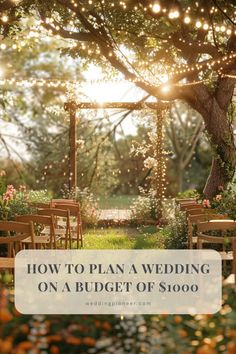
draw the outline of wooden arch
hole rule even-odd
[[[155,171],[155,177],[156,185],[157,197],[161,202],[164,198],[165,182],[165,160],[163,142],[163,112],[169,107],[167,103],[159,102],[145,102],[141,101],[137,102],[109,102],[103,103],[79,102],[72,101],[65,103],[64,108],[69,113],[70,119],[69,142],[70,149],[69,158],[69,185],[71,190],[77,187],[77,140],[77,130],[76,111],[84,109],[115,109],[134,110],[151,109],[157,112],[156,126],[157,138],[155,149],[155,157],[157,161],[157,165]]]

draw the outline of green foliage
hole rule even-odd
[[[48,203],[52,199],[52,195],[46,190],[29,190],[27,194],[27,198],[29,203]]]
[[[199,199],[200,196],[197,190],[195,189],[189,189],[182,192],[180,192],[177,194],[177,198],[192,198]]]
[[[5,193],[6,187],[5,172],[6,171],[0,171],[0,195],[3,195],[4,191]]]

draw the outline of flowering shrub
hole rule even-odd
[[[160,204],[157,198],[156,199],[156,195],[155,190],[151,189],[147,192],[144,191],[144,189],[140,188],[141,195],[133,201],[133,202],[130,208],[131,210],[131,219],[135,222],[141,222],[141,223],[149,220],[153,220],[155,221],[159,219]]]
[[[176,209],[175,213],[170,215],[167,220],[168,222],[167,226],[164,228],[165,236],[166,234],[164,244],[165,244],[165,248],[170,249],[183,249],[187,248],[187,240],[188,228],[185,213],[180,211],[179,209]]]
[[[4,193],[0,197],[0,220],[14,220],[16,215],[22,215],[31,213],[35,210],[31,207],[29,203],[43,202],[47,202],[50,200],[50,196],[46,190],[42,191],[27,191],[26,186],[22,185],[16,190],[13,185],[8,185]]]
[[[15,216],[18,215],[26,214],[30,212],[30,207],[28,203],[27,192],[26,194],[26,189],[24,186],[20,186],[19,190],[16,190],[13,185],[8,185],[6,190],[4,194],[0,197],[0,219],[3,220],[14,220]]]
[[[96,225],[99,219],[99,209],[97,200],[92,192],[90,192],[89,188],[79,189],[81,188],[77,187],[74,189],[70,190],[68,186],[64,184],[64,187],[62,191],[61,190],[63,198],[73,199],[80,203],[83,222],[88,225]]]
[[[228,185],[227,189],[223,190],[223,189],[220,185],[219,190],[219,192],[211,202],[212,209],[213,208],[217,209],[217,211],[221,213],[228,214],[230,218],[236,220],[236,180],[235,180],[230,184]]]
[[[1,330],[0,347],[0,354],[28,354],[33,353],[58,354],[93,353],[97,354],[114,353],[126,354],[124,353],[175,354],[236,354],[236,314],[235,291],[230,288],[223,288],[223,305],[219,312],[213,315],[159,315],[151,316],[125,316],[122,321],[118,316],[81,316],[77,315],[71,316],[43,316],[38,315],[32,316],[19,314],[13,306],[13,296],[5,289],[0,290],[0,326]]]

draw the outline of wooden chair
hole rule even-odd
[[[193,249],[193,245],[196,245],[197,243],[197,236],[194,236],[194,225],[197,225],[197,223],[206,221],[223,219],[227,219],[229,218],[225,215],[213,213],[203,212],[205,213],[194,215],[196,214],[192,214],[188,215],[187,221],[188,227],[188,247],[189,249]],[[198,211],[199,213],[199,209],[197,209]]]
[[[193,209],[187,209],[186,211],[186,215],[187,217],[191,215],[198,215],[203,214],[208,215],[215,214],[218,212],[214,209],[206,208],[194,208],[193,206]]]
[[[70,214],[71,217],[75,217],[76,219],[75,223],[74,224],[72,220],[70,223],[72,240],[76,239],[77,243],[77,248],[81,247],[79,246],[83,247],[83,239],[82,226],[82,222],[80,210],[80,207],[78,203],[76,204],[64,204],[58,203],[60,204],[55,204],[55,208],[61,208],[59,209],[69,210]]]
[[[51,202],[51,207],[53,207],[57,204],[76,204],[76,205],[78,204],[75,200],[71,199],[52,199]]]
[[[226,252],[226,240],[232,245],[233,242],[236,238],[236,222],[233,220],[209,220],[211,221],[201,222],[197,223],[197,247],[198,249],[202,249],[204,243],[219,244],[223,245],[222,246],[223,251],[218,253],[220,253],[221,254],[222,260],[226,261],[229,260],[233,260],[233,256],[232,252]],[[223,232],[229,231],[231,230],[235,230],[235,236],[227,236],[227,238],[224,236],[223,235],[222,237]],[[220,231],[221,236],[213,236],[206,233],[210,231]]]
[[[180,210],[182,211],[186,211],[190,209],[203,209],[203,206],[201,204],[195,203],[189,203],[187,204],[181,204],[180,206]]]
[[[176,198],[175,200],[176,204],[180,205],[185,204],[195,204],[197,203],[196,199],[192,198]]]
[[[12,257],[0,257],[0,269],[14,269],[14,258]]]
[[[233,262],[232,273],[224,280],[223,285],[232,286],[234,286],[236,289],[236,240],[233,240]]]
[[[56,240],[65,240],[65,247],[63,248],[67,249],[69,244],[71,248],[71,241],[70,220],[70,212],[69,210],[54,208],[46,208],[44,209],[38,209],[38,211],[37,211],[39,215],[51,216],[54,218],[55,224],[55,234]],[[62,226],[59,222],[59,218],[61,218],[65,219],[65,224]],[[43,233],[46,233],[50,231],[48,228],[43,229]]]
[[[50,202],[46,203],[29,203],[30,206],[36,208],[34,209],[41,208],[49,208],[50,206]]]
[[[43,228],[43,229],[48,228],[49,228],[49,234],[47,231],[46,235],[42,230],[39,235],[35,236],[35,244],[37,244],[41,245],[41,248],[44,244],[47,247],[56,249],[56,244],[55,225],[55,221],[53,215],[48,216],[42,215],[19,215],[21,216],[16,216],[16,221],[25,222],[33,222],[36,232],[35,232],[37,235],[37,226],[42,224]]]
[[[4,244],[7,245],[8,251],[8,252],[7,256],[11,258],[12,257],[14,257],[17,252],[23,249],[23,245],[25,240],[28,239],[30,240],[29,244],[30,248],[36,249],[35,248],[35,237],[33,224],[32,222],[26,223],[10,221],[0,221],[0,231],[6,232],[6,236],[1,236],[0,239],[0,244]]]

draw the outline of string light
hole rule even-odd
[[[159,13],[161,11],[161,7],[159,3],[154,3],[152,6],[152,11],[155,13]]]

